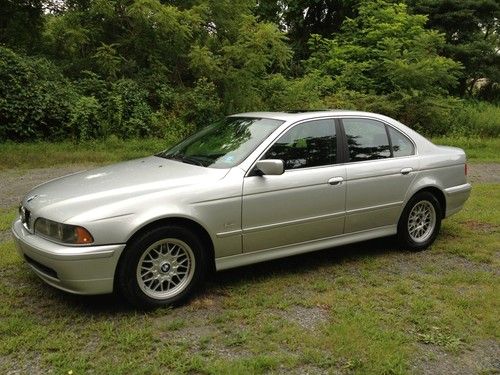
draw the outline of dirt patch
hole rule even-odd
[[[328,316],[328,311],[324,309],[317,307],[310,308],[299,306],[295,306],[291,308],[283,311],[279,310],[275,314],[302,327],[310,330],[314,329],[323,323],[327,322]]]
[[[485,233],[492,233],[497,231],[499,227],[495,225],[478,221],[474,220],[469,220],[461,222],[463,224],[468,228],[478,232]]]
[[[23,196],[34,187],[40,184],[61,176],[89,169],[89,166],[83,165],[71,165],[70,166],[34,169],[20,171],[16,170],[8,170],[0,172],[0,181],[2,182],[0,185],[0,208],[9,208],[18,205]]]
[[[449,272],[457,271],[470,272],[490,272],[495,274],[499,272],[497,267],[489,263],[475,262],[459,256],[447,253],[437,253],[431,250],[429,251],[411,254],[411,253],[392,254],[387,258],[392,260],[386,272],[392,273],[407,277],[416,274],[426,274],[430,272],[434,272],[441,273],[443,269]],[[429,271],[433,269],[435,271]]]
[[[500,182],[500,163],[487,163],[489,164],[483,163],[485,164],[468,164],[468,180],[472,183],[479,183]]]
[[[17,361],[15,365],[10,367],[12,360],[7,357],[0,356],[0,368],[12,368],[5,373],[8,375],[15,375],[30,374],[34,375],[51,374],[54,372],[52,371],[41,368],[41,355],[38,353],[25,353],[18,355],[24,359]],[[5,365],[9,364],[9,366]]]
[[[457,355],[450,353],[435,345],[420,345],[421,356],[413,365],[413,373],[425,375],[451,374],[498,374],[500,371],[500,342],[493,340],[484,340],[463,351]]]

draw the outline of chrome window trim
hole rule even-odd
[[[394,157],[394,156],[388,158],[368,160],[360,161],[337,163],[321,166],[310,167],[285,170],[284,173],[295,171],[300,171],[313,169],[347,165],[371,162],[378,162],[386,160],[390,160],[410,158],[419,156],[418,149],[415,141],[410,136],[400,129],[384,120],[369,116],[359,115],[331,115],[327,116],[316,117],[309,119],[303,119],[292,123],[284,127],[283,130],[276,135],[271,142],[256,158],[250,165],[250,166],[246,171],[244,177],[250,177],[249,175],[255,166],[255,165],[261,158],[275,143],[283,134],[294,127],[304,123],[319,120],[341,120],[345,118],[354,119],[366,119],[379,122],[390,127],[404,136],[409,139],[413,146],[415,152],[411,155]],[[240,165],[240,166],[245,163],[246,159]],[[275,131],[279,131],[279,127],[278,129]]]

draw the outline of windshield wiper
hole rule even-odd
[[[189,164],[196,165],[204,167],[204,165],[201,161],[194,157],[179,154],[175,155],[170,155],[160,154],[157,156],[163,157],[167,159],[170,159],[180,161]]]

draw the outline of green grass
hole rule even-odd
[[[113,296],[89,297],[73,296],[53,289],[37,279],[17,255],[11,241],[0,243],[0,373],[21,372],[87,373],[140,374],[168,373],[239,374],[326,372],[366,374],[406,374],[418,372],[418,362],[427,357],[436,373],[447,373],[441,366],[447,361],[460,366],[463,356],[499,340],[500,293],[499,288],[500,211],[500,190],[498,184],[476,184],[464,210],[443,222],[442,233],[431,249],[420,253],[403,252],[387,238],[218,273],[202,292],[187,305],[174,309],[162,309],[147,313],[134,311]],[[473,368],[463,367],[461,373],[491,370],[479,354]],[[13,209],[0,212],[0,223],[10,223]]]
[[[18,215],[18,209],[17,207],[13,207],[9,209],[4,209],[0,208],[0,231],[4,231],[9,229],[16,216]]]
[[[151,155],[169,147],[171,143],[160,139],[144,139],[122,140],[115,138],[78,143],[66,142],[55,143],[43,142],[18,144],[12,142],[0,144],[0,170],[13,169],[39,168],[43,166],[50,166],[74,164],[85,164],[96,165],[105,164]],[[470,162],[500,162],[500,138],[441,137],[432,139],[437,144],[449,145],[464,148]]]
[[[82,142],[80,143],[65,142],[53,143],[48,142],[26,143],[17,143],[11,142],[0,144],[0,169],[39,168],[43,166],[49,166],[75,164],[103,164],[110,163],[151,155],[169,147],[170,143],[160,139],[151,138],[143,139],[122,140],[113,137],[108,139]]]

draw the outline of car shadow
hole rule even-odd
[[[350,261],[355,262],[367,257],[377,257],[402,251],[393,237],[384,238],[366,241],[354,244],[341,246],[288,257],[217,272],[210,276],[205,287],[199,296],[208,295],[215,296],[224,294],[224,289],[242,283],[268,279],[281,275],[296,274],[302,274],[318,268]],[[54,290],[53,296],[57,301],[53,302],[63,304],[77,312],[89,314],[106,316],[120,314],[126,315],[140,312],[149,313],[146,311],[136,310],[126,303],[121,296],[114,294],[91,296],[72,295],[58,290]]]

